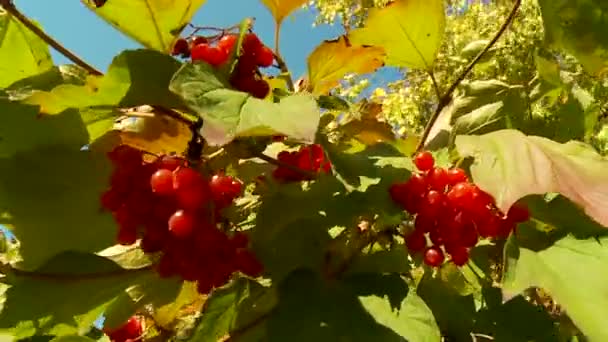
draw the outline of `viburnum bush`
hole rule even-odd
[[[82,0],[86,7],[143,46],[119,53],[103,74],[62,45],[21,12],[11,0],[0,0],[0,226],[0,340],[15,341],[459,341],[608,341],[605,318],[608,313],[608,239],[608,160],[605,155],[606,91],[608,8],[599,0],[444,1],[422,0],[315,2],[321,23],[338,15],[344,29],[340,36],[321,42],[307,57],[289,62],[307,66],[306,75],[295,81],[279,49],[282,23],[289,15],[312,3],[300,0],[261,0],[274,19],[276,42],[263,41],[252,17],[228,27],[199,26],[192,19],[204,0]],[[470,18],[472,12],[493,15],[496,8],[506,9],[496,27]],[[55,66],[48,51],[51,46],[74,64]],[[382,75],[405,73],[404,80],[382,84]],[[392,83],[391,95],[378,90]],[[379,88],[370,93],[362,89],[369,84]],[[545,32],[529,32],[537,26]]]

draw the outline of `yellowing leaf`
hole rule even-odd
[[[314,50],[308,58],[308,66],[310,86],[314,94],[325,94],[332,88],[338,84],[339,80],[349,73],[364,73],[371,72],[382,66],[385,56],[384,49],[380,47],[376,47],[357,45],[352,45],[345,37],[341,37],[336,40],[325,41]]]
[[[308,1],[304,0],[260,0],[269,10],[275,19],[277,24],[280,25],[284,18],[303,5]]]
[[[430,69],[433,64],[444,35],[445,21],[445,13],[443,0],[398,0],[385,7],[372,9],[369,14],[364,27],[352,31],[348,36],[353,44],[377,46],[384,48],[387,54],[386,64],[392,66],[405,67],[421,69]]]
[[[174,41],[182,30],[192,18],[200,6],[207,0],[111,0],[98,9],[92,0],[81,0],[84,4],[109,23],[119,30],[147,47],[165,52],[170,51]]]

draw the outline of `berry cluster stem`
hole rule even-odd
[[[67,58],[93,75],[102,75],[102,72],[97,69],[66,48],[56,40],[47,34],[16,8],[12,0],[0,0],[0,4],[4,9],[7,12],[16,18],[20,22],[45,42]]]
[[[291,74],[287,65],[282,57],[278,52],[278,50],[274,52],[274,57],[282,74],[282,76],[285,80],[287,83],[288,89],[293,92],[295,88],[293,80]]]
[[[465,79],[475,66],[503,35],[514,20],[521,4],[521,0],[515,0],[512,10],[506,20],[492,39],[478,55],[467,65],[465,69],[451,85],[443,96],[440,96],[439,102],[435,111],[429,120],[426,126],[416,149],[416,152],[420,152],[423,148],[430,133],[442,110],[451,102],[453,93],[456,89]]]

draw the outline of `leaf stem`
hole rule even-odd
[[[41,39],[57,51],[76,64],[86,70],[91,74],[96,75],[102,75],[102,72],[97,69],[83,60],[47,34],[17,9],[12,0],[0,0],[0,4],[7,12],[13,16],[20,22]]]
[[[281,56],[277,51],[274,52],[274,57],[283,76],[287,83],[288,88],[290,91],[294,91],[295,87],[294,88],[294,83],[290,72],[285,62]]]
[[[296,166],[286,163],[274,158],[267,155],[261,152],[255,152],[253,155],[258,158],[276,166],[283,167],[295,172],[299,173],[313,179],[319,175],[317,173],[302,169]]]
[[[506,31],[514,20],[519,8],[521,4],[521,0],[515,0],[512,10],[506,20],[492,39],[478,55],[467,65],[465,69],[451,85],[443,96],[441,96],[437,107],[426,126],[416,149],[417,153],[423,148],[430,133],[442,110],[450,103],[453,94],[456,89],[468,75],[472,71],[475,66],[495,44]]]
[[[106,272],[82,274],[76,274],[54,273],[46,272],[28,271],[15,268],[5,263],[4,265],[0,266],[2,274],[12,274],[17,276],[45,280],[64,282],[90,280],[117,277],[121,275],[148,272],[154,268],[154,265],[150,265],[139,269],[122,269],[114,271]]]
[[[438,100],[441,100],[441,96],[442,97],[440,88],[436,78],[435,75],[431,69],[430,71],[429,69],[428,74],[431,80]]]

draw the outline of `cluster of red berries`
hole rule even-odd
[[[233,87],[238,90],[249,93],[253,96],[259,98],[265,98],[268,94],[270,90],[269,84],[263,79],[259,75],[258,67],[268,67],[272,65],[274,61],[274,55],[273,51],[262,43],[255,33],[249,33],[244,36],[242,44],[242,53],[238,61],[235,69],[230,78],[230,82]],[[234,49],[238,39],[238,35],[228,34],[220,38],[215,46],[210,43],[205,37],[199,36],[193,37],[189,43],[186,39],[180,39],[174,44],[173,55],[190,56],[193,61],[204,61],[213,66],[217,67],[227,62],[229,57]]]
[[[460,267],[469,261],[469,252],[478,242],[479,238],[505,238],[515,229],[516,225],[529,219],[528,208],[515,204],[505,216],[496,206],[494,198],[469,181],[465,171],[460,168],[447,169],[436,167],[432,153],[422,152],[415,156],[414,162],[420,173],[414,173],[407,182],[393,184],[390,189],[390,194],[393,200],[411,214],[415,215],[414,231],[406,236],[406,244],[410,252],[423,252],[425,264],[436,267],[445,261],[445,252],[450,255],[452,262]]]
[[[142,325],[140,321],[137,317],[133,316],[126,323],[119,327],[115,329],[104,329],[104,333],[109,337],[112,342],[134,342],[139,340],[143,332]]]
[[[313,173],[324,173],[329,174],[331,171],[331,163],[326,157],[323,148],[318,144],[312,144],[314,145],[303,146],[297,151],[291,152],[283,151],[278,154],[277,158],[280,162],[291,165],[301,170],[309,171]],[[313,178],[303,173],[283,166],[278,166],[273,172],[273,178],[283,182],[296,182],[306,180],[312,180]]]
[[[116,167],[111,178],[111,187],[101,196],[101,203],[104,208],[112,212],[119,227],[117,242],[124,245],[134,244],[140,235],[143,252],[150,253],[162,252],[158,267],[159,274],[163,277],[179,275],[186,280],[198,282],[198,288],[201,293],[207,293],[214,287],[219,287],[228,281],[233,272],[240,271],[251,276],[258,276],[262,271],[261,265],[251,251],[247,249],[249,241],[245,233],[235,233],[230,236],[217,227],[221,219],[221,210],[228,206],[242,193],[242,183],[222,173],[215,175],[208,179],[195,169],[188,166],[186,160],[173,156],[162,156],[150,161],[144,160],[143,152],[126,145],[119,145],[107,155]]]

